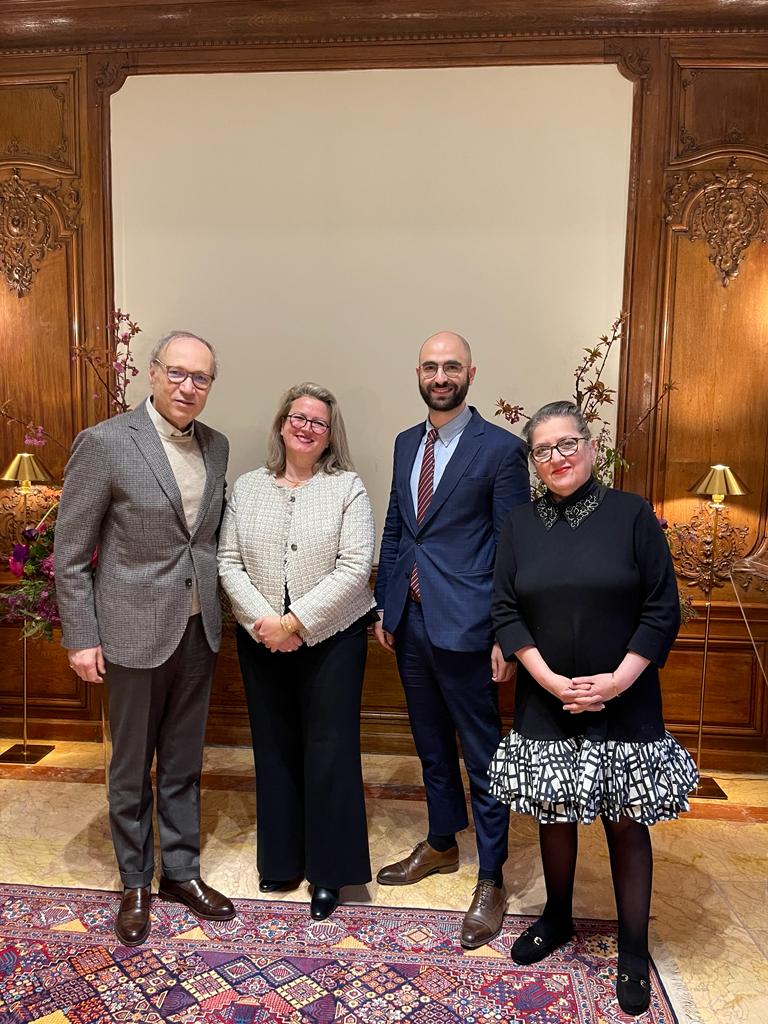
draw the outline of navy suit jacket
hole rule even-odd
[[[529,478],[524,442],[505,429],[485,421],[473,407],[471,417],[444,471],[422,524],[417,527],[410,480],[416,454],[425,432],[424,422],[399,434],[395,443],[392,487],[383,534],[375,591],[377,608],[384,610],[383,628],[393,634],[401,619],[408,597],[412,566],[417,563],[425,624],[431,643],[440,648],[456,651],[479,651],[491,648],[493,639],[490,612],[494,562],[499,531],[512,506],[531,500]]]

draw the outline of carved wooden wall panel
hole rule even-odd
[[[673,160],[681,161],[725,151],[764,153],[768,134],[768,82],[764,69],[683,67],[678,65],[675,78],[676,99],[675,118],[671,134]]]
[[[48,80],[25,81],[23,77],[15,82],[6,78],[0,91],[0,160],[24,161],[27,165],[34,164],[57,171],[75,174],[74,136],[75,101],[71,78],[51,76]]]
[[[98,335],[98,325],[92,326],[85,312],[93,306],[92,285],[104,279],[93,271],[93,246],[86,225],[93,224],[91,183],[98,178],[101,157],[95,165],[88,149],[88,132],[81,129],[86,121],[85,57],[41,55],[35,58],[6,58],[0,62],[0,401],[22,424],[0,419],[0,468],[5,468],[14,453],[24,450],[25,424],[42,425],[62,446],[51,442],[36,451],[55,480],[60,481],[72,438],[86,423],[93,422],[104,399],[91,397],[95,389],[72,359],[72,347]],[[37,641],[28,645],[29,736],[96,739],[100,732],[98,698],[70,670],[60,645]],[[17,627],[0,628],[0,732],[19,736],[21,705],[21,648]],[[23,500],[16,486],[0,483],[0,582],[12,582],[5,557],[23,524]],[[37,522],[56,498],[56,491],[38,486],[28,501],[28,523]],[[101,231],[97,243],[98,261],[104,263],[104,239]],[[97,302],[105,302],[102,288]]]

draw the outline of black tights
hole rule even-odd
[[[641,969],[648,956],[648,929],[652,883],[653,857],[648,827],[625,817],[614,823],[603,816],[602,821],[607,838],[618,919],[618,946],[621,959],[631,969]],[[542,917],[553,924],[568,924],[572,916],[572,902],[578,843],[577,823],[539,824],[539,835],[547,898]]]

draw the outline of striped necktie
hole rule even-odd
[[[419,474],[417,493],[417,506],[416,517],[417,525],[421,525],[431,502],[433,494],[435,461],[434,448],[438,435],[437,429],[432,428],[427,435],[422,463]],[[411,573],[410,586],[412,595],[417,601],[421,599],[421,595],[417,567],[415,562]]]

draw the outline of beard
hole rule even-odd
[[[427,384],[419,381],[419,389],[422,397],[428,408],[437,411],[450,411],[460,406],[465,399],[469,388],[468,374],[463,380],[459,381],[448,380],[447,385],[449,389],[440,394],[434,394],[432,390],[435,386],[434,382]]]

